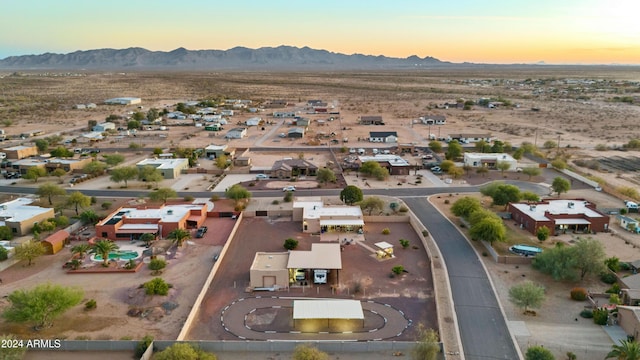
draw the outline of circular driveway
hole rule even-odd
[[[348,328],[345,328],[345,321],[339,320],[305,320],[305,323],[293,324],[292,309],[294,300],[309,300],[309,298],[285,297],[258,297],[241,298],[223,308],[220,320],[225,330],[241,339],[254,340],[335,340],[362,341],[390,339],[401,335],[412,323],[403,312],[388,305],[372,301],[361,301],[364,317],[364,321],[358,320],[348,320]]]

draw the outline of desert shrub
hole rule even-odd
[[[291,202],[293,198],[293,193],[291,192],[286,192],[286,194],[284,196],[283,201],[289,203],[287,202]]]
[[[165,260],[155,258],[157,259],[152,259],[149,263],[148,268],[153,271],[154,274],[158,274],[161,270],[165,268],[167,264]]]
[[[605,264],[610,270],[614,272],[618,272],[620,269],[620,263],[619,258],[615,257],[612,257],[605,259]]]
[[[169,290],[169,284],[165,282],[162,278],[157,277],[143,284],[143,286],[147,295],[167,295]]]
[[[189,195],[187,195],[183,197],[183,200],[187,202],[192,202],[194,199],[194,197]]]
[[[631,268],[630,264],[626,262],[622,262],[618,265],[620,265],[620,270],[625,271],[629,271]]]
[[[391,270],[393,274],[398,275],[402,274],[404,271],[404,267],[402,265],[393,266]]]
[[[451,204],[450,203],[449,199],[445,199],[444,202],[444,204],[449,205],[447,204]]]
[[[600,280],[605,283],[608,284],[614,284],[617,280],[617,279],[616,275],[610,272],[603,272],[600,277]]]
[[[389,235],[391,232],[389,228],[384,228],[381,233],[384,235]]]
[[[284,242],[283,247],[288,250],[292,250],[296,249],[299,243],[298,241],[292,238],[287,238]]]
[[[566,353],[567,359],[568,360],[575,360],[577,359],[577,355],[574,353],[569,351],[569,352]]]
[[[221,198],[217,195],[212,195],[210,199],[213,202],[215,202],[219,200]]]
[[[135,352],[135,358],[141,358],[149,346],[153,341],[154,340],[153,336],[147,335],[145,335],[141,341],[139,341],[136,347]]]
[[[422,233],[423,237],[427,237],[429,236],[429,232],[427,230],[423,230]]]
[[[588,309],[584,309],[580,312],[580,316],[583,318],[593,318],[593,314],[592,310]]]
[[[607,324],[608,316],[608,310],[604,309],[597,309],[593,310],[593,320],[595,324],[600,325],[605,325]]]
[[[616,283],[614,283],[609,289],[605,290],[605,293],[613,294],[617,294],[619,293],[621,289],[620,290],[620,285]]]
[[[325,360],[329,359],[329,355],[321,351],[315,347],[307,344],[303,344],[297,346],[294,350],[292,357],[293,360]]]
[[[280,203],[279,200],[273,200],[271,204],[274,205],[278,205]]]
[[[570,295],[571,299],[578,301],[583,301],[586,299],[587,293],[586,289],[580,287],[576,287],[571,290]]]
[[[87,310],[91,310],[97,308],[97,303],[95,299],[89,299],[85,304],[85,309]]]
[[[622,303],[621,302],[619,295],[617,293],[615,294],[611,294],[609,298],[609,302],[610,304],[614,304],[618,305]]]
[[[404,205],[402,205],[399,209],[398,211],[401,213],[405,213],[408,212],[409,208]]]
[[[3,261],[8,259],[8,250],[5,248],[1,246],[0,247],[0,261]]]
[[[405,249],[409,247],[410,243],[408,240],[404,239],[399,239],[399,242],[401,246]]]

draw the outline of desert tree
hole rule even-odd
[[[99,221],[99,215],[94,212],[94,211],[90,209],[82,212],[79,216],[83,224],[87,224],[94,225]]]
[[[149,193],[149,198],[154,201],[162,201],[164,204],[169,198],[173,198],[177,197],[177,195],[176,191],[170,188],[160,188],[156,190]]]
[[[454,160],[462,156],[464,150],[460,143],[456,140],[453,140],[448,143],[448,147],[444,157],[448,160]]]
[[[569,181],[561,177],[555,177],[553,181],[551,187],[553,191],[557,193],[558,197],[560,197],[560,194],[564,192],[568,192],[571,188],[570,183]]]
[[[79,258],[84,258],[86,254],[90,251],[91,251],[91,247],[92,246],[87,243],[83,243],[75,245],[71,248],[72,255],[73,254],[77,254]]]
[[[412,349],[411,354],[413,359],[418,360],[433,360],[437,359],[437,357],[441,350],[439,342],[440,342],[438,333],[434,329],[430,329],[425,328],[421,323],[418,327],[418,337],[416,345]]]
[[[98,161],[94,160],[87,164],[83,167],[83,172],[90,175],[97,176],[102,175],[107,167],[107,164],[101,161]]]
[[[555,358],[551,351],[547,349],[540,345],[535,345],[537,346],[532,346],[528,348],[525,354],[525,360],[555,360]]]
[[[31,266],[33,264],[33,260],[44,254],[46,252],[45,248],[40,241],[34,240],[31,240],[24,242],[15,248],[15,257],[20,260],[24,260],[28,261],[27,266]]]
[[[53,196],[61,196],[66,195],[66,191],[61,187],[53,183],[49,182],[44,184],[40,185],[36,191],[36,194],[41,197],[46,197],[48,201],[49,205],[53,205]]]
[[[76,192],[71,193],[68,198],[67,200],[67,204],[74,207],[76,215],[79,215],[79,208],[85,208],[91,205],[91,199],[90,197],[85,195],[78,191],[74,191]]]
[[[373,211],[381,212],[383,210],[384,206],[384,201],[377,197],[375,197],[371,196],[373,197],[368,197],[363,199],[359,204],[362,210],[367,211],[368,211],[368,215],[372,215]]]
[[[23,289],[17,290],[9,294],[7,298],[10,304],[4,311],[2,315],[7,321],[20,323],[31,322],[35,324],[36,329],[47,328],[53,326],[53,320],[72,307],[80,303],[84,295],[82,290],[78,288],[65,287],[48,283],[46,284],[41,284],[32,289],[27,290]]]
[[[104,161],[109,167],[117,166],[125,161],[125,159],[124,155],[120,154],[111,154],[109,155],[103,155]]]
[[[538,228],[536,232],[536,236],[539,241],[545,241],[549,236],[551,232],[551,230],[546,226],[542,226]]]
[[[138,180],[152,183],[156,184],[164,179],[163,174],[155,167],[150,165],[146,165],[138,169]]]
[[[561,241],[552,248],[547,249],[541,253],[536,255],[532,262],[532,267],[537,270],[549,275],[555,280],[562,280],[573,281],[578,279],[578,275],[576,271],[576,261],[573,250],[569,246],[565,246]]]
[[[543,287],[528,280],[513,286],[509,290],[509,300],[516,306],[523,309],[524,313],[528,314],[530,308],[536,309],[540,307],[545,298],[545,291]]]
[[[447,172],[453,179],[458,179],[464,175],[465,171],[463,168],[455,166],[451,167],[450,167]]]
[[[74,152],[70,150],[63,146],[58,146],[58,147],[50,151],[50,155],[53,157],[62,158],[67,158],[72,157],[74,156]]]
[[[531,180],[532,177],[540,175],[542,172],[540,168],[536,167],[525,167],[522,169],[522,173],[528,176],[528,180]]]
[[[139,240],[144,242],[146,246],[148,246],[156,239],[156,235],[155,235],[151,233],[144,233],[140,236]]]
[[[118,167],[111,170],[110,175],[110,180],[117,183],[124,182],[125,189],[128,185],[128,181],[135,179],[138,175],[138,168],[134,166],[124,166],[122,167]]]
[[[430,141],[428,145],[431,151],[432,150],[434,153],[438,153],[442,152],[442,145],[439,141],[433,140],[431,141]]]
[[[561,159],[556,159],[551,162],[552,167],[556,168],[554,169],[562,170],[566,169],[567,165],[565,161]]]
[[[326,168],[322,168],[317,170],[316,180],[321,183],[325,183],[334,182],[336,181],[336,176],[333,170]]]
[[[352,185],[347,185],[340,193],[340,200],[344,202],[344,203],[348,205],[352,205],[363,200],[363,193],[361,189],[356,186]]]
[[[498,161],[496,165],[496,168],[501,171],[501,175],[504,175],[504,171],[508,170],[511,168],[511,164],[509,162],[505,161]]]
[[[439,165],[443,172],[448,172],[451,168],[455,167],[455,163],[451,160],[444,160]]]
[[[472,224],[469,232],[470,236],[474,239],[486,241],[492,244],[495,242],[502,242],[506,240],[506,229],[503,222],[500,218],[486,217]]]
[[[46,170],[45,168],[36,166],[33,166],[28,169],[23,177],[23,178],[33,180],[35,181],[33,182],[37,182],[39,178],[43,177],[47,175]]]
[[[482,205],[478,199],[473,197],[465,196],[455,201],[451,207],[451,211],[452,211],[454,215],[465,218],[469,218],[470,214],[482,208]]]
[[[252,195],[247,189],[242,186],[238,184],[234,184],[225,191],[225,196],[229,199],[230,199],[234,200],[235,204],[239,204],[242,200],[250,199]]]
[[[63,182],[62,177],[66,175],[67,173],[68,172],[61,168],[57,168],[48,174],[51,176],[56,177],[58,178],[58,182],[61,183]]]
[[[583,280],[588,274],[599,274],[606,270],[605,264],[606,254],[604,250],[604,246],[597,240],[588,236],[587,238],[579,238],[571,248],[571,249],[574,254],[575,264],[580,280]]]

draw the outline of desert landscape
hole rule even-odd
[[[126,128],[128,119],[136,112],[146,112],[150,109],[173,111],[178,103],[207,100],[246,99],[252,103],[229,116],[223,132],[204,131],[194,119],[176,120],[163,117],[161,125],[126,136],[111,135],[100,141],[72,143],[68,147],[100,149],[102,154],[124,153],[128,164],[150,156],[152,149],[201,148],[214,144],[236,149],[236,156],[249,156],[253,163],[242,171],[247,174],[268,168],[277,158],[304,158],[320,166],[334,166],[352,149],[364,148],[369,153],[373,148],[397,151],[392,145],[371,143],[368,139],[371,131],[396,131],[399,143],[427,149],[432,134],[442,140],[453,134],[489,134],[495,139],[518,146],[528,142],[538,147],[537,155],[564,159],[574,170],[601,183],[609,195],[586,188],[573,190],[562,197],[588,198],[605,208],[620,208],[640,184],[639,167],[614,167],[611,158],[623,164],[634,164],[637,152],[624,146],[640,136],[636,123],[640,113],[640,76],[634,67],[487,67],[479,69],[467,68],[385,72],[204,72],[30,72],[0,73],[0,124],[7,137],[2,147],[33,143],[36,138],[19,136],[37,129],[46,133],[38,138],[60,135],[63,139],[76,137],[87,129],[90,120],[101,122],[114,114],[117,125]],[[172,259],[164,277],[175,286],[167,299],[178,306],[165,313],[161,303],[143,304],[153,309],[145,319],[125,317],[128,306],[141,304],[133,289],[150,276],[148,269],[116,281],[114,274],[65,275],[60,267],[70,252],[40,258],[33,267],[25,267],[19,263],[0,272],[2,296],[14,290],[53,280],[83,287],[87,298],[95,298],[106,310],[98,316],[76,309],[66,314],[61,325],[39,335],[64,334],[65,339],[115,340],[123,338],[139,339],[148,333],[162,339],[175,339],[209,271],[211,257],[224,245],[216,238],[193,239]],[[582,359],[601,359],[611,345],[598,347],[576,341],[567,346],[555,340],[565,332],[600,331],[586,319],[575,320],[580,307],[566,297],[567,284],[557,284],[528,267],[497,264],[483,257],[509,321],[526,322],[530,335],[516,336],[522,349],[534,344],[548,345],[558,356],[573,350]],[[525,277],[544,284],[549,296],[536,318],[523,316],[508,300],[508,288]],[[604,234],[597,237],[606,247],[607,255],[626,261],[640,260],[640,250],[619,238]],[[287,119],[272,118],[273,111],[294,111],[311,122],[303,138],[284,138],[279,136],[295,126]],[[189,182],[163,181],[160,186],[174,187],[176,191],[208,191],[215,177],[190,174]],[[225,139],[226,131],[257,115],[267,123],[249,128],[244,139]],[[115,185],[105,176],[72,187],[64,180],[67,190],[111,189]],[[141,97],[141,105],[103,105],[105,99],[122,96]],[[307,101],[317,98],[327,103],[333,114],[308,113]],[[501,178],[496,171],[493,177],[483,178],[473,175],[455,181],[453,185],[466,186]],[[419,187],[442,186],[448,175],[434,177],[427,169],[420,169],[426,181]],[[370,181],[372,189],[389,189],[408,181],[395,176],[387,182]],[[418,119],[431,114],[447,117],[445,125],[425,125]],[[358,124],[360,116],[381,116],[385,125],[367,126]],[[1,331],[26,336],[32,336],[22,328],[1,322]],[[273,181],[252,190],[280,190],[288,182]],[[350,173],[343,175],[344,183],[364,186],[363,180]],[[4,183],[36,188],[39,184],[23,180],[0,180]],[[201,158],[199,168],[217,169],[214,161]],[[268,102],[285,99],[289,106],[269,109]],[[314,181],[296,183],[300,190],[318,187]],[[76,104],[97,103],[96,109],[73,109]],[[129,190],[147,191],[146,183],[133,183]],[[421,156],[405,155],[411,164],[421,164]],[[491,108],[477,104],[483,98],[498,104]],[[467,109],[446,105],[472,101]],[[594,290],[605,290],[597,281],[587,285]],[[217,334],[214,338],[227,337],[205,328],[198,333]],[[210,190],[221,194],[228,185],[220,185]],[[549,184],[549,176],[533,179],[539,183]],[[568,242],[573,238],[567,235],[553,240]],[[118,291],[107,290],[118,281]],[[380,358],[392,358],[392,354],[380,354]],[[181,276],[187,272],[195,282]],[[444,213],[448,209],[442,204],[437,204]]]

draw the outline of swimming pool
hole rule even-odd
[[[115,259],[124,260],[130,260],[138,258],[140,256],[138,252],[137,251],[129,250],[125,250],[121,251],[117,251],[109,253],[108,259],[111,260],[117,260]],[[97,254],[95,255],[94,255],[92,259],[96,261],[101,261],[103,260],[101,255]]]
[[[509,250],[513,253],[520,255],[527,256],[534,256],[542,252],[542,249],[537,247],[526,245],[518,244],[520,245],[514,245],[509,248]]]

